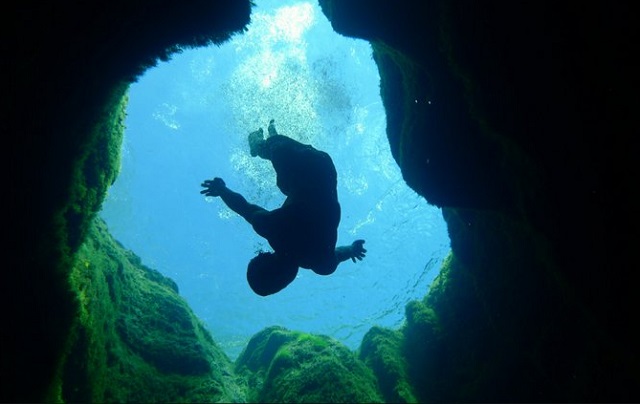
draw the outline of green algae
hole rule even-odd
[[[231,363],[181,297],[174,282],[155,271],[142,265],[139,258],[112,239],[105,224],[96,218],[85,242],[78,251],[76,263],[71,273],[71,285],[76,294],[80,313],[72,328],[72,340],[62,376],[61,400],[75,402],[154,402],[158,401],[193,402],[243,401],[243,394],[233,379]]]
[[[67,243],[71,248],[71,252],[75,252],[83,240],[94,217],[100,209],[109,188],[118,176],[120,168],[121,148],[125,127],[126,110],[128,103],[128,85],[123,83],[115,89],[102,111],[90,133],[79,147],[82,152],[75,161],[73,168],[72,186],[68,192],[70,196],[68,203],[60,212],[66,220],[68,230],[67,237]]]
[[[18,242],[11,252],[10,262],[21,262],[25,270],[13,271],[3,283],[8,288],[3,294],[12,305],[2,337],[4,342],[2,360],[3,385],[1,401],[53,402],[61,400],[65,358],[82,332],[73,327],[79,308],[69,284],[69,272],[75,264],[75,255],[87,236],[93,219],[99,210],[107,190],[118,172],[127,87],[148,68],[186,48],[221,43],[244,30],[250,19],[251,1],[168,3],[161,7],[151,7],[145,2],[112,2],[96,9],[72,1],[53,5],[41,2],[27,1],[3,14],[10,28],[3,38],[3,47],[12,57],[6,73],[10,84],[6,99],[4,133],[10,143],[7,170],[12,196],[9,200],[13,219],[8,234]],[[25,33],[32,38],[40,38],[36,47],[24,47]]]
[[[68,302],[66,315],[59,317],[59,326],[54,328],[65,334],[63,338],[65,347],[58,353],[55,375],[45,395],[48,401],[59,401],[61,396],[61,373],[64,362],[64,352],[70,350],[69,341],[77,336],[78,330],[71,329],[71,335],[66,334],[69,330],[62,323],[68,321],[70,325],[78,309],[77,300],[69,287],[69,269],[75,265],[76,259],[75,255],[86,236],[92,223],[98,212],[109,188],[115,180],[119,172],[121,143],[124,133],[124,123],[128,101],[127,90],[128,86],[122,83],[111,91],[107,101],[102,107],[93,109],[91,115],[95,120],[93,124],[87,124],[88,132],[82,145],[76,145],[79,152],[77,158],[73,160],[69,185],[66,189],[59,189],[59,193],[67,195],[63,204],[59,206],[52,205],[55,211],[52,215],[51,223],[42,223],[42,232],[49,235],[49,243],[41,250],[35,256],[48,257],[51,263],[56,262],[56,281],[61,283],[59,290],[65,292],[60,301]],[[54,291],[53,285],[46,285]],[[60,308],[66,306],[59,303]]]
[[[340,343],[326,336],[290,331],[282,327],[274,326],[266,329],[255,335],[236,361],[236,372],[248,380],[248,396],[250,402],[383,402],[373,373],[353,352]]]
[[[515,188],[521,192],[516,197],[538,227],[546,230],[554,243],[553,248],[566,251],[562,257],[572,265],[563,269],[566,273],[566,281],[558,271],[553,271],[546,279],[557,278],[558,288],[539,287],[539,282],[526,289],[532,275],[549,271],[550,265],[524,265],[513,258],[521,254],[527,262],[528,256],[516,251],[513,247],[530,244],[528,239],[510,242],[511,235],[518,236],[518,232],[508,228],[493,246],[491,232],[479,232],[475,230],[483,214],[468,215],[461,212],[449,212],[452,219],[450,228],[455,254],[445,265],[444,271],[424,301],[410,304],[407,308],[407,325],[402,331],[405,336],[404,356],[408,364],[417,396],[425,401],[634,401],[638,377],[636,349],[624,344],[635,340],[636,333],[625,327],[629,320],[625,308],[637,307],[620,296],[633,295],[632,286],[620,287],[631,277],[620,270],[628,265],[617,265],[626,255],[606,256],[607,265],[602,265],[605,254],[586,254],[580,259],[574,252],[589,251],[593,244],[587,243],[580,232],[593,226],[593,221],[604,220],[605,216],[593,214],[599,210],[616,212],[614,218],[625,217],[620,209],[600,209],[593,201],[593,209],[589,209],[578,200],[583,197],[591,201],[594,196],[580,193],[560,192],[566,186],[561,181],[569,179],[578,184],[589,184],[589,189],[602,191],[601,185],[587,181],[581,176],[569,176],[564,167],[576,167],[574,172],[591,169],[584,158],[578,158],[570,153],[556,153],[556,150],[575,149],[566,139],[577,141],[574,146],[591,145],[595,148],[600,144],[589,140],[591,133],[586,126],[592,126],[599,139],[602,133],[628,133],[625,119],[616,119],[617,123],[605,126],[593,116],[583,119],[569,110],[576,104],[562,95],[574,93],[566,85],[565,74],[558,75],[558,81],[548,80],[547,65],[540,47],[530,48],[522,39],[530,38],[533,42],[552,50],[554,42],[559,44],[567,38],[561,34],[550,42],[527,24],[545,25],[546,20],[536,18],[536,10],[531,10],[531,18],[523,19],[499,10],[509,5],[505,3],[485,8],[491,12],[478,15],[469,3],[458,5],[456,11],[468,17],[456,27],[448,28],[448,32],[466,27],[473,35],[460,34],[458,38],[451,36],[447,37],[458,42],[445,44],[447,67],[454,71],[464,90],[452,94],[466,97],[482,89],[476,80],[490,70],[494,70],[496,75],[489,76],[490,91],[483,91],[486,98],[475,101],[475,123],[481,126],[479,133],[489,137],[497,126],[506,127],[517,136],[521,136],[533,151],[548,149],[563,161],[561,165],[541,162],[549,153],[541,153],[538,158],[540,172],[547,169],[560,180],[547,179],[551,184],[529,187],[532,181],[524,180]],[[87,207],[96,206],[98,191],[86,189],[71,190],[68,185],[71,171],[79,183],[96,183],[91,178],[100,178],[92,175],[85,179],[78,166],[73,166],[77,156],[89,150],[92,144],[77,140],[91,132],[83,124],[81,130],[69,130],[69,122],[87,119],[86,99],[104,99],[94,87],[87,88],[87,82],[105,82],[108,88],[114,81],[104,71],[113,70],[117,76],[130,61],[139,67],[141,58],[135,56],[143,52],[154,65],[159,48],[165,50],[167,41],[171,41],[175,34],[171,31],[172,25],[167,18],[148,18],[152,8],[133,5],[133,10],[119,8],[117,2],[102,8],[100,13],[86,19],[99,29],[89,32],[64,22],[77,21],[76,14],[67,11],[78,6],[71,4],[55,15],[59,17],[72,16],[52,24],[46,22],[51,19],[51,12],[29,13],[27,18],[20,19],[26,26],[24,33],[30,30],[44,41],[39,49],[46,48],[49,37],[56,51],[43,52],[41,57],[30,47],[25,47],[22,34],[15,49],[24,49],[15,60],[32,61],[32,67],[20,65],[21,76],[11,79],[29,100],[12,100],[7,116],[17,116],[16,122],[21,129],[8,132],[7,137],[24,139],[24,144],[13,153],[25,162],[17,166],[26,174],[20,180],[27,184],[23,189],[15,187],[15,195],[25,195],[18,202],[29,201],[25,214],[17,214],[21,230],[15,238],[26,241],[16,256],[19,262],[27,263],[27,270],[11,271],[11,276],[4,282],[12,293],[8,294],[9,309],[18,308],[6,321],[18,336],[3,348],[3,355],[12,359],[8,361],[12,376],[3,380],[4,401],[40,401],[43,380],[48,383],[49,356],[57,354],[59,336],[68,334],[67,322],[71,317],[67,298],[74,293],[67,290],[67,272],[72,265],[96,266],[96,260],[90,259],[74,263],[70,252],[81,245],[91,221],[82,212],[92,213]],[[64,396],[67,400],[93,398],[99,400],[109,388],[102,386],[100,390],[98,381],[114,363],[119,363],[120,372],[128,371],[131,376],[129,391],[140,387],[139,401],[146,401],[142,394],[149,389],[166,389],[161,378],[155,376],[156,366],[145,361],[125,343],[105,342],[110,340],[106,332],[99,333],[99,324],[104,323],[100,304],[110,307],[100,297],[109,292],[95,271],[87,269],[87,278],[74,279],[82,315],[82,323],[74,323],[72,340],[69,345],[64,376]],[[620,95],[626,79],[625,67],[633,64],[619,63],[614,70],[606,70],[606,63],[578,63],[597,67],[598,75],[567,68],[570,77],[585,77],[568,83],[576,87],[582,82],[586,84],[583,88],[601,88],[604,81],[607,92],[601,97],[585,91],[575,91],[576,97],[580,97],[600,116],[625,118],[626,107],[612,114],[612,100],[624,100]],[[561,66],[568,60],[561,55],[580,54],[581,45],[597,61],[612,60],[615,65],[616,58],[598,57],[598,48],[607,47],[615,57],[615,50],[624,49],[615,36],[602,35],[609,26],[604,22],[607,18],[585,18],[593,16],[572,10],[568,14],[555,4],[539,9],[553,16],[562,24],[562,32],[576,32],[576,37],[584,33],[571,21],[584,21],[589,28],[587,38],[589,46],[579,42],[568,52],[548,53],[560,57],[548,65]],[[521,49],[535,58],[521,59],[517,69],[486,69],[473,77],[459,54],[452,54],[451,50],[473,50],[502,49],[493,45],[506,37],[508,48],[504,55],[511,55]],[[481,207],[477,199],[455,198],[451,195],[464,194],[464,185],[457,188],[434,185],[434,176],[449,179],[448,172],[442,171],[427,177],[411,177],[409,182],[427,198],[439,205]],[[419,35],[420,45],[433,36],[418,29],[438,26],[428,12],[414,13],[424,20],[422,24],[408,24],[391,14],[375,13],[387,21],[396,22],[397,31],[401,31],[399,23],[408,27],[414,35]],[[419,160],[426,161],[428,156],[412,146],[419,141],[412,138],[433,132],[419,128],[412,133],[390,132],[392,148],[411,146],[416,157],[426,157]],[[529,103],[502,108],[509,101],[495,85],[501,83],[525,93],[537,86],[545,97],[528,94]],[[456,142],[455,149],[436,154],[448,161],[465,161],[457,152],[465,149],[472,150],[474,154],[483,155],[486,151],[477,149],[468,143]],[[189,397],[196,401],[204,401],[212,396],[209,389],[219,389],[217,382],[208,380],[190,391]],[[505,361],[506,357],[523,356],[530,356],[537,374],[522,362],[506,367],[500,372],[487,366]],[[526,312],[514,310],[529,303],[553,309],[541,316],[525,316]],[[67,81],[66,71],[81,59],[80,70],[70,69],[72,75],[81,72],[91,75],[90,79],[76,83]],[[291,350],[275,350],[280,362],[292,366],[295,356]],[[551,300],[551,304],[542,302],[556,290],[567,292],[569,303]],[[594,319],[566,307],[575,302],[603,318]],[[414,166],[408,153],[402,156],[403,170],[407,178],[418,175],[409,172]],[[484,319],[495,331],[492,338],[482,338],[479,319]],[[479,22],[496,28],[494,40],[482,41],[483,33],[491,32],[472,22]],[[493,118],[479,108],[495,100],[507,100],[494,109]],[[511,21],[523,27],[526,36],[507,30],[502,21]],[[560,106],[570,119],[557,121],[553,104]],[[479,165],[463,165],[452,167],[476,175]],[[490,196],[509,194],[514,190],[487,189],[484,193]],[[519,74],[524,79],[515,81],[498,77],[503,72]],[[51,36],[47,31],[55,27],[67,27],[69,36],[65,36],[53,30]],[[598,275],[602,269],[612,269],[605,285]],[[501,222],[484,212],[484,226],[492,221],[499,227]],[[523,385],[535,388],[535,395],[515,389]],[[24,113],[14,114],[13,105],[28,105]],[[481,384],[500,392],[481,395]],[[191,27],[197,26],[185,13],[185,18],[176,19]],[[425,59],[437,59],[437,52],[425,50]],[[56,393],[50,396],[63,397],[61,375]],[[351,13],[353,24],[367,25],[355,14]],[[36,335],[47,335],[36,344],[27,336]],[[405,121],[397,118],[390,129],[399,128]],[[46,172],[45,183],[40,182],[36,188],[30,180],[40,180]],[[532,338],[519,336],[532,330],[532,325],[536,326]],[[595,345],[588,349],[578,346],[586,340]],[[175,391],[166,397],[183,397],[185,392]],[[137,35],[126,36],[127,27],[135,28]],[[496,120],[514,120],[513,126],[507,122],[496,126]],[[600,320],[603,327],[583,326]],[[209,18],[202,18],[211,29],[216,28]],[[616,235],[609,233],[605,237],[614,240],[610,245],[615,245]],[[537,103],[546,106],[544,111],[532,107]],[[398,98],[400,109],[410,105]],[[521,174],[510,165],[503,170]],[[139,9],[142,19],[130,18]],[[395,89],[385,84],[385,92],[392,93]],[[119,288],[113,288],[114,297],[122,294]],[[38,74],[43,66],[47,66],[47,74]],[[447,111],[451,121],[460,118]],[[577,220],[586,222],[588,227],[578,226]],[[44,115],[33,117],[38,111],[47,111]],[[9,94],[15,97],[18,92],[10,88]],[[457,177],[452,177],[451,184],[458,185]],[[603,332],[613,334],[606,338],[600,337]],[[569,127],[574,136],[564,135]],[[388,101],[384,106],[389,110],[393,103]],[[100,336],[108,349],[101,348]],[[334,3],[336,7],[354,2]],[[154,20],[160,28],[152,31]],[[116,55],[112,51],[127,47]],[[77,101],[68,108],[69,99]],[[573,366],[571,362],[573,357],[579,358]],[[382,40],[392,35],[378,35]],[[49,152],[50,145],[60,145]],[[573,244],[568,240],[568,236],[574,236]],[[598,76],[607,77],[607,81],[599,80]],[[536,118],[523,120],[522,115]],[[67,61],[61,66],[55,60]],[[158,43],[149,43],[148,39],[155,39]],[[427,174],[429,170],[413,170]],[[77,94],[92,94],[88,98]],[[540,204],[544,209],[532,209]],[[332,7],[328,15],[333,16],[334,11]],[[57,83],[51,86],[43,85],[50,82]],[[403,139],[393,138],[400,133]],[[393,5],[398,11],[404,7]],[[445,188],[452,192],[438,192]],[[570,346],[570,353],[562,352]],[[116,377],[116,385],[123,382]],[[569,396],[562,391],[569,388]],[[40,25],[44,30],[33,30]],[[83,41],[73,41],[80,38],[87,38]],[[556,86],[560,91],[550,91]],[[482,349],[487,351],[482,359]],[[107,398],[113,399],[117,395],[113,394]],[[553,195],[546,201],[545,195]],[[80,43],[82,48],[72,45]],[[27,343],[16,343],[18,339]],[[140,20],[149,22],[141,25]],[[455,122],[444,123],[454,126]],[[97,69],[99,64],[106,67]],[[115,332],[110,326],[109,333]],[[155,8],[156,12],[165,8]],[[550,219],[540,219],[544,215]],[[50,223],[55,219],[55,227]],[[572,221],[566,216],[573,216]],[[553,117],[545,119],[544,115]]]
[[[374,326],[364,335],[359,351],[359,357],[366,365],[372,369],[378,381],[378,384],[386,402],[401,403],[413,403],[418,402],[413,392],[413,388],[410,384],[407,371],[407,364],[402,349],[404,337],[401,332]]]

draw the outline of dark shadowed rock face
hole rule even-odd
[[[0,68],[7,84],[1,110],[7,157],[2,161],[6,189],[10,195],[4,205],[10,219],[4,235],[13,241],[6,261],[16,263],[20,269],[3,272],[1,296],[5,322],[12,327],[1,327],[2,352],[0,401],[53,401],[59,397],[61,362],[78,309],[69,285],[69,272],[74,262],[74,256],[87,234],[87,230],[118,167],[111,150],[119,150],[118,125],[123,98],[129,83],[160,59],[166,59],[180,47],[189,47],[221,42],[243,29],[249,21],[251,5],[249,1],[236,0],[183,2],[170,0],[159,7],[151,2],[133,2],[123,1],[88,3],[73,0],[54,5],[37,1],[16,2],[8,5],[0,17],[3,32],[1,42],[3,56]]]
[[[629,153],[619,147],[629,135],[637,101],[628,83],[634,79],[637,63],[629,58],[638,39],[637,13],[628,6],[596,2],[577,10],[573,5],[545,2],[526,5],[501,1],[482,2],[367,2],[364,10],[360,1],[319,1],[338,32],[371,40],[381,75],[381,91],[387,114],[390,145],[408,183],[429,201],[445,208],[453,255],[437,286],[422,303],[439,319],[436,323],[410,320],[417,306],[408,307],[407,358],[421,401],[597,401],[638,399],[634,386],[640,379],[637,344],[638,332],[629,326],[629,309],[639,304],[633,285],[634,273],[628,269],[628,236],[619,230],[621,218],[629,217],[632,196],[622,191],[631,178]]]
[[[638,205],[630,185],[636,183],[628,137],[636,133],[636,57],[638,14],[629,3],[591,2],[577,6],[555,2],[390,1],[320,0],[321,5],[337,32],[370,40],[379,69],[391,148],[408,184],[432,203],[444,208],[453,251],[428,297],[407,307],[407,322],[401,331],[373,330],[363,342],[360,362],[328,340],[269,328],[254,344],[266,337],[270,344],[249,345],[239,371],[248,376],[252,397],[277,401],[292,397],[289,392],[305,390],[310,398],[331,397],[313,378],[332,376],[358,400],[392,399],[430,401],[639,401],[640,364],[632,310],[639,306],[629,235],[635,227],[630,210]],[[211,377],[221,362],[204,332],[175,293],[174,285],[132,263],[141,283],[127,281],[106,257],[100,271],[77,271],[97,267],[85,245],[105,191],[115,174],[126,86],[143,71],[178,48],[222,42],[249,22],[250,1],[211,1],[154,3],[147,1],[45,3],[33,1],[15,3],[2,14],[3,76],[8,84],[3,99],[3,138],[9,141],[4,166],[8,225],[4,226],[11,266],[3,271],[2,386],[0,401],[123,400],[127,397],[149,402],[155,388],[173,399],[242,398],[222,375]],[[115,367],[120,391],[138,392],[141,396],[119,395],[101,375]],[[358,386],[352,385],[346,374],[357,375]],[[112,314],[90,320],[103,310]],[[86,300],[89,293],[103,298]]]

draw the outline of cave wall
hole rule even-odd
[[[635,87],[631,85],[636,74],[637,13],[626,3],[595,2],[583,4],[488,2],[323,0],[319,2],[337,32],[371,41],[381,74],[381,91],[387,112],[389,142],[407,183],[432,203],[444,208],[452,243],[452,255],[437,287],[422,301],[407,306],[407,327],[379,344],[398,352],[400,364],[388,362],[400,374],[406,371],[417,391],[411,393],[400,375],[385,397],[416,397],[421,401],[637,401],[639,334],[631,325],[638,298],[633,288],[634,266],[627,249],[636,200],[629,191],[634,180],[629,135],[634,133]],[[244,0],[151,3],[146,1],[40,3],[35,1],[10,3],[3,14],[2,71],[8,90],[2,100],[2,124],[10,148],[2,169],[9,189],[6,199],[10,225],[3,228],[10,245],[2,282],[2,401],[41,401],[58,397],[54,381],[81,307],[70,290],[70,274],[104,191],[115,174],[106,136],[118,123],[127,85],[148,67],[183,47],[219,43],[248,24],[251,4]],[[92,175],[83,174],[95,164],[103,166]],[[83,184],[92,184],[92,192],[82,192]]]
[[[169,1],[164,3],[117,1],[88,3],[74,0],[54,3],[34,1],[13,2],[3,5],[0,67],[6,90],[2,99],[2,131],[8,145],[2,171],[9,191],[5,199],[9,226],[3,226],[4,239],[10,242],[0,293],[5,325],[1,327],[2,351],[0,401],[48,401],[56,396],[55,380],[78,308],[69,284],[69,275],[77,251],[114,173],[109,146],[120,147],[116,137],[108,140],[113,125],[117,125],[120,106],[129,83],[135,80],[145,69],[161,60],[166,60],[181,47],[200,46],[221,42],[242,31],[249,21],[251,5],[250,1]]]
[[[78,250],[69,283],[79,305],[79,313],[73,320],[63,363],[58,376],[57,390],[52,398],[61,402],[245,402],[244,388],[235,381],[231,362],[181,296],[175,282],[143,264],[140,258],[114,240],[104,222],[97,218],[90,223],[85,241]]]
[[[621,223],[630,220],[636,199],[624,190],[633,178],[630,169],[632,159],[623,146],[634,126],[633,117],[637,98],[631,85],[637,65],[631,58],[637,36],[634,12],[626,4],[597,2],[577,7],[573,4],[486,2],[374,2],[320,0],[320,4],[337,32],[371,41],[381,75],[381,93],[388,116],[387,132],[392,150],[407,183],[432,203],[443,207],[452,245],[452,259],[442,277],[448,277],[446,294],[435,287],[422,303],[407,306],[405,352],[420,401],[634,401],[639,377],[637,335],[628,318],[638,301],[630,268],[629,237]]]

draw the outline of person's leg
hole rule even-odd
[[[270,137],[278,135],[278,134],[275,128],[274,120],[272,119],[271,119],[268,126],[268,137]]]
[[[249,134],[248,139],[250,154],[253,157],[259,156],[260,157],[267,160],[271,160],[278,155],[287,154],[294,150],[306,146],[298,142],[285,136],[278,134],[275,128],[274,120],[272,119],[269,123],[267,137],[265,140],[263,128],[261,128]]]
[[[265,141],[262,128],[250,133],[248,137],[249,146],[250,150],[250,154],[252,157],[261,156],[262,158],[263,151],[266,141]]]

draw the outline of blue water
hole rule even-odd
[[[110,190],[101,214],[115,237],[142,258],[143,263],[176,280],[182,294],[232,360],[236,358],[252,335],[270,325],[333,336],[356,350],[365,332],[374,325],[396,328],[402,324],[406,302],[424,297],[450,247],[442,212],[407,187],[389,149],[384,111],[379,94],[379,78],[369,43],[336,35],[315,3],[258,0],[248,32],[221,46],[189,50],[150,70],[131,87],[120,176]],[[338,170],[338,189],[342,212],[338,244],[347,244],[358,238],[366,239],[367,256],[361,263],[344,262],[332,276],[322,277],[301,268],[297,279],[282,292],[265,298],[254,295],[245,281],[246,264],[260,249],[269,250],[268,243],[253,232],[251,227],[216,198],[205,199],[199,192],[202,180],[221,176],[229,187],[243,194],[249,201],[273,210],[285,200],[275,185],[275,175],[269,162],[248,155],[247,133],[265,125],[273,117],[279,132],[329,152]]]

